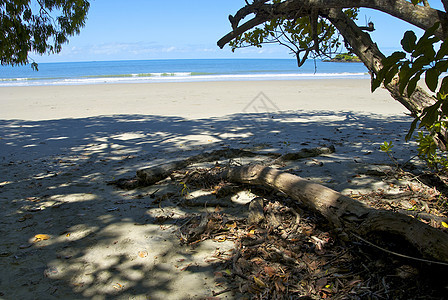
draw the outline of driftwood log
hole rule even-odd
[[[334,228],[348,234],[352,233],[365,238],[373,234],[384,233],[391,234],[403,238],[426,258],[433,259],[442,262],[448,263],[448,234],[421,222],[415,218],[391,211],[374,209],[356,200],[341,194],[331,189],[291,174],[269,167],[261,165],[246,166],[230,168],[225,175],[226,179],[232,182],[266,186],[281,191],[308,208],[318,212],[326,218]]]
[[[376,209],[324,186],[268,166],[264,164],[230,167],[221,175],[226,181],[269,187],[284,193],[304,206],[323,215],[341,236],[348,236],[361,237],[368,240],[371,236],[379,236],[383,234],[392,235],[405,241],[415,249],[419,251],[424,258],[436,260],[444,264],[448,263],[448,234],[438,229],[432,227],[410,216],[397,212]],[[274,154],[262,154],[244,150],[234,149],[217,150],[209,153],[200,154],[186,159],[144,169],[137,171],[138,186],[148,186],[166,178],[174,171],[185,168],[195,163],[215,161],[240,157],[250,157],[265,155],[273,159],[270,163],[282,163],[287,161],[327,154],[334,152],[334,147],[321,147],[310,149],[303,149],[296,153],[284,155]]]
[[[244,157],[266,156],[277,159],[273,163],[282,163],[288,161],[318,156],[324,154],[329,154],[335,151],[334,145],[329,147],[320,147],[308,149],[303,149],[297,152],[282,155],[275,153],[257,153],[250,151],[239,149],[230,149],[216,150],[211,152],[203,153],[181,160],[152,167],[142,169],[137,171],[137,177],[140,186],[149,186],[170,176],[174,171],[188,167],[188,166],[196,163],[209,162],[225,159]]]

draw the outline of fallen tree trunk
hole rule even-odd
[[[337,229],[348,234],[352,233],[368,239],[371,234],[386,233],[401,237],[421,253],[424,257],[448,263],[448,234],[423,223],[416,219],[396,212],[374,209],[360,202],[319,184],[312,183],[300,177],[261,165],[230,168],[225,175],[226,179],[233,182],[267,186],[273,188],[286,194],[303,205],[321,214]]]
[[[160,165],[143,169],[137,171],[137,177],[140,186],[149,186],[170,176],[174,171],[188,167],[188,166],[196,163],[217,161],[224,159],[229,159],[241,157],[267,156],[273,158],[277,158],[273,163],[280,163],[288,161],[318,156],[324,154],[329,154],[335,151],[334,145],[329,147],[320,147],[309,149],[306,148],[294,153],[288,153],[284,155],[273,153],[257,153],[245,150],[237,149],[231,149],[217,150],[210,152],[203,153],[190,157],[186,159]]]

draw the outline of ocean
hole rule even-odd
[[[102,84],[152,82],[177,82],[210,81],[255,80],[289,80],[347,78],[369,78],[366,67],[361,63],[326,62],[319,60],[309,60],[299,69],[296,60],[292,59],[173,59],[171,60],[138,60],[116,61],[73,62],[63,63],[39,63],[39,71],[33,71],[30,66],[20,66],[16,67],[0,66],[0,86],[24,86]]]

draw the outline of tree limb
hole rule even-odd
[[[382,52],[378,49],[377,45],[372,41],[369,34],[363,31],[346,15],[340,9],[331,9],[325,17],[335,26],[355,53],[369,70],[373,74],[377,74],[382,67],[382,61],[385,57]],[[399,92],[398,81],[392,81],[384,87],[390,92],[392,97],[406,107],[411,113],[414,116],[420,115],[424,108],[434,104],[434,99],[421,88],[417,87],[414,93],[410,96],[403,95]]]
[[[447,11],[448,13],[448,0],[442,0],[443,5],[446,12]]]
[[[448,38],[448,17],[447,13],[432,8],[427,6],[414,5],[406,0],[397,0],[393,1],[383,0],[288,0],[280,3],[270,4],[265,4],[266,1],[256,2],[257,4],[246,6],[239,10],[232,20],[233,33],[230,33],[218,41],[218,46],[222,48],[234,38],[248,30],[267,21],[276,17],[281,17],[294,19],[300,16],[310,15],[312,10],[317,9],[320,14],[327,11],[332,8],[337,9],[341,9],[357,7],[363,7],[381,11],[425,30],[431,27],[436,22],[441,22],[441,28],[435,32],[435,36],[442,40]],[[239,22],[249,14],[254,14],[257,16],[241,26],[238,26]]]

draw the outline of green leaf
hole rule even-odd
[[[419,118],[415,118],[413,122],[411,124],[410,129],[405,138],[406,141],[409,141],[412,137],[412,135],[416,128],[417,124],[419,120]]]
[[[414,74],[421,70],[424,67],[430,65],[431,61],[426,57],[424,56],[420,56],[413,62],[411,70]]]
[[[448,95],[448,76],[445,76],[442,81],[441,84],[439,91],[442,95]]]
[[[437,62],[434,66],[434,68],[435,68],[441,73],[446,72],[448,69],[448,60],[441,60]]]
[[[440,73],[437,69],[433,68],[427,70],[425,76],[425,80],[426,84],[431,91],[434,92],[435,92],[436,89],[438,84],[438,80]]]
[[[425,71],[423,70],[421,70],[415,74],[409,81],[408,85],[407,86],[407,94],[409,98],[415,90],[418,82],[420,79],[421,74]]]
[[[390,67],[395,64],[400,60],[405,58],[406,56],[406,54],[405,53],[400,51],[396,51],[389,56],[382,60],[382,63],[384,67]]]
[[[413,31],[406,31],[404,35],[402,41],[401,39],[401,44],[403,48],[406,52],[410,53],[415,49],[417,37]]]
[[[380,147],[380,150],[387,153],[390,152],[391,152],[391,150],[394,146],[392,142],[393,141],[389,142],[385,141]]]
[[[446,41],[444,41],[440,47],[436,55],[435,59],[438,60],[442,59],[444,56],[448,55],[448,42]]]
[[[441,109],[442,111],[442,116],[440,117],[447,116],[448,114],[448,102],[446,101],[442,101]]]
[[[437,29],[439,28],[440,24],[440,22],[435,22],[431,27],[426,30],[424,36],[428,36],[428,37],[434,34]]]
[[[420,127],[424,126],[428,128],[432,126],[436,121],[439,115],[438,110],[441,104],[441,101],[439,101],[437,102],[431,106],[427,107],[423,110],[423,117],[421,120],[421,122]]]
[[[372,94],[381,84],[381,81],[377,78],[374,78],[371,82],[371,90]]]
[[[402,94],[403,94],[404,90],[406,87],[408,83],[411,76],[413,75],[409,66],[409,62],[405,63],[403,63],[399,73],[399,93]]]
[[[34,71],[38,71],[38,64],[36,62],[32,62],[34,63],[31,63],[31,67]]]
[[[390,68],[390,69],[387,73],[384,78],[384,84],[389,84],[394,77],[398,72],[399,65],[397,64]]]

